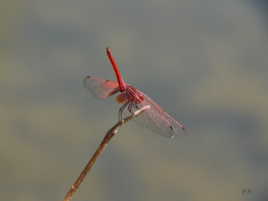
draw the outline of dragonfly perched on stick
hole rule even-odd
[[[148,127],[153,131],[167,137],[173,137],[181,131],[185,131],[185,126],[181,122],[177,121],[166,112],[156,103],[141,91],[125,82],[122,76],[118,66],[115,61],[114,57],[112,55],[111,50],[107,47],[106,52],[108,57],[112,65],[114,71],[116,75],[117,81],[107,80],[93,76],[86,76],[83,81],[85,87],[91,91],[97,98],[105,99],[117,93],[119,93],[116,98],[117,102],[122,104],[119,110],[118,115],[118,122],[110,129],[107,132],[94,154],[92,155],[87,164],[69,190],[65,196],[64,201],[70,201],[75,193],[76,192],[88,173],[94,165],[96,161],[110,141],[114,135],[118,133],[119,128],[125,124],[132,119],[144,124]]]
[[[135,111],[147,105],[150,105],[150,109],[146,110],[140,117],[135,119],[136,122],[143,125],[148,128],[154,132],[167,137],[173,137],[183,131],[185,134],[185,126],[180,122],[176,120],[170,115],[166,112],[154,101],[140,90],[130,85],[125,82],[117,64],[113,56],[110,48],[106,48],[106,53],[108,58],[111,63],[117,79],[117,81],[109,80],[93,76],[86,76],[83,81],[85,87],[90,91],[97,97],[101,99],[105,99],[115,94],[119,93],[116,98],[117,102],[121,104],[118,115],[119,121],[123,119],[123,117],[133,113]]]

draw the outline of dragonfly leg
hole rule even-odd
[[[129,102],[131,103],[129,104],[127,110],[128,108],[128,110],[132,115],[138,110],[146,107],[147,109],[147,107],[150,108],[150,105],[146,105],[143,107],[142,108],[137,104],[133,102]]]
[[[123,117],[123,113],[126,108],[126,106],[127,108],[130,103],[131,102],[129,102],[127,102],[123,104],[120,108],[118,113],[118,117],[119,121],[122,121]]]
[[[134,113],[133,108],[133,103],[132,102],[128,105],[127,109],[132,115]]]
[[[139,108],[138,104],[134,103],[135,102],[130,102],[130,105],[129,103],[127,110],[128,108],[128,111],[133,115],[138,109],[142,109],[140,108]]]

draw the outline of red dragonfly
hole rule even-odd
[[[115,97],[118,103],[122,104],[119,110],[119,120],[122,120],[125,115],[128,115],[145,106],[149,104],[150,108],[145,110],[145,112],[137,118],[135,118],[136,122],[141,124],[155,132],[163,136],[169,137],[173,137],[183,131],[185,132],[185,126],[180,122],[176,120],[172,117],[166,112],[155,102],[150,98],[138,89],[126,83],[123,78],[118,66],[111,52],[110,48],[106,48],[106,53],[112,66],[116,76],[117,81],[108,80],[93,76],[86,76],[83,81],[85,87],[89,90],[97,97],[101,99],[105,99],[117,93],[121,93]]]

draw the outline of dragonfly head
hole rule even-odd
[[[117,97],[116,95],[116,100],[119,104],[123,104],[127,102],[128,100],[128,98],[127,98],[125,93],[123,93],[119,94]]]

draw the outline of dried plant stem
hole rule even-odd
[[[71,187],[65,196],[64,201],[69,201],[72,199],[73,195],[78,189],[80,185],[83,181],[87,174],[91,169],[95,163],[97,159],[100,155],[105,149],[105,148],[108,144],[114,135],[118,133],[120,127],[127,123],[129,121],[143,113],[146,110],[150,108],[150,106],[148,105],[136,111],[131,115],[118,122],[109,130],[108,131],[102,141],[93,155],[90,159],[85,167]]]

